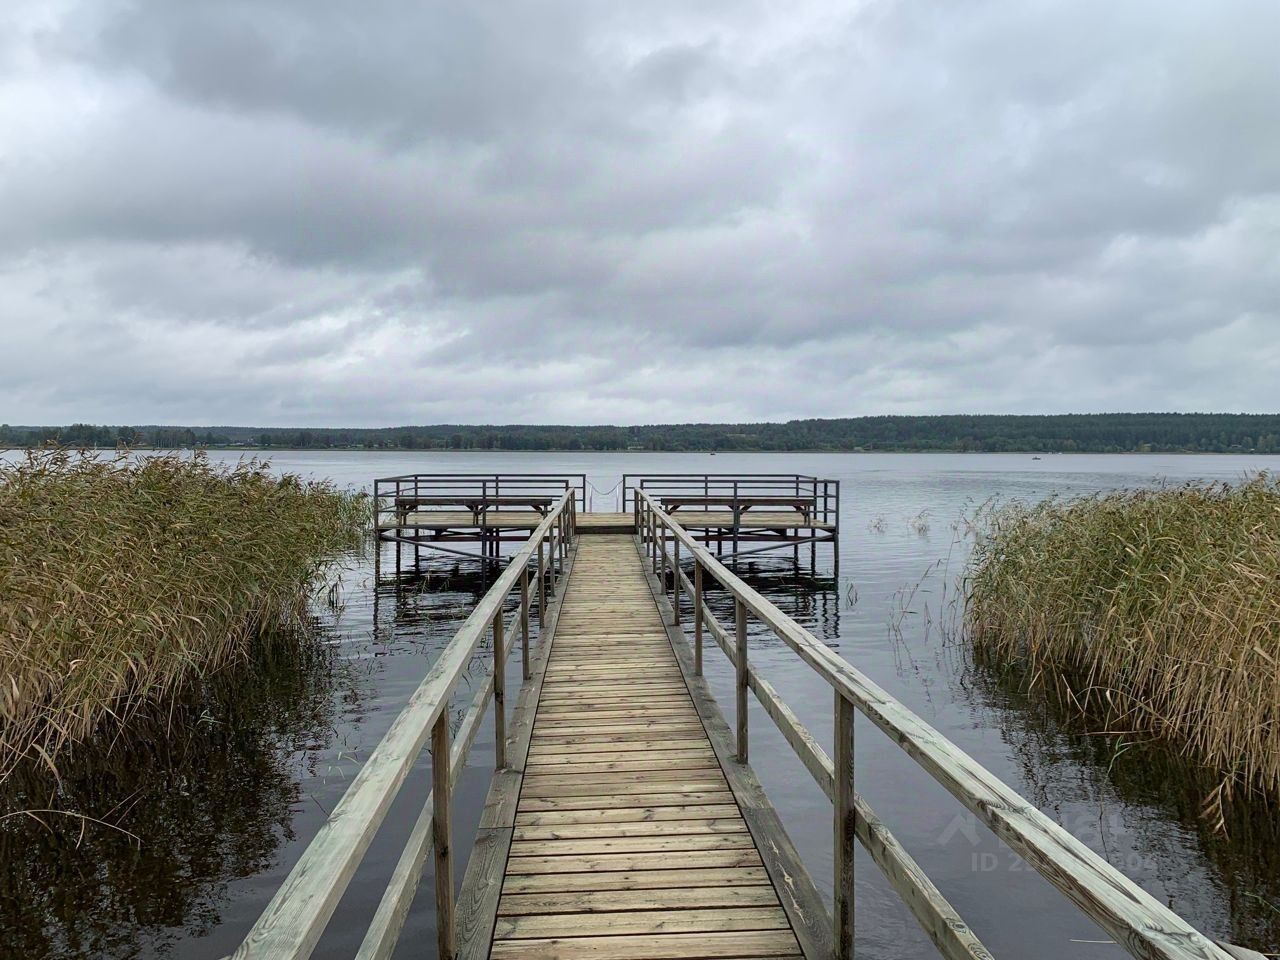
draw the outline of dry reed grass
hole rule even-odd
[[[1110,730],[1138,731],[1166,738],[1223,776],[1221,785],[1205,806],[1220,821],[1222,801],[1239,785],[1280,797],[1280,482],[1264,473],[1241,482],[1119,492],[1082,499],[1003,507],[986,511],[968,577],[967,620],[977,648],[999,661],[1024,668],[1031,684],[1054,683],[1092,719]]]
[[[367,499],[291,476],[272,476],[261,462],[217,467],[201,456],[104,457],[47,449],[0,467],[0,780],[25,759],[39,759],[55,771],[58,752],[111,723],[123,728],[141,706],[164,702],[182,686],[246,655],[259,634],[291,630],[305,618],[311,591],[334,557],[357,546],[367,525]]]

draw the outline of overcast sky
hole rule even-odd
[[[439,3],[415,0],[6,0],[0,3],[0,421],[298,425],[463,422],[633,422],[765,419],[893,413],[1151,410],[1277,411],[1280,399],[1280,2],[1225,0],[911,0],[856,3],[690,0]]]

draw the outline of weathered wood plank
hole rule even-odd
[[[621,837],[574,837],[543,840],[513,840],[510,856],[515,857],[588,856],[666,851],[683,852],[710,850],[721,852],[754,849],[754,840],[744,829],[737,833],[717,832],[704,834],[668,835]]]
[[[491,956],[495,960],[518,958],[522,960],[635,960],[638,956],[650,960],[681,960],[685,958],[705,958],[780,957],[795,956],[798,950],[795,938],[789,931],[759,931],[749,932],[590,937],[496,941]]]
[[[745,907],[774,907],[778,901],[771,885],[767,883],[755,886],[717,886],[665,889],[657,892],[647,889],[504,895],[498,905],[498,916],[547,915],[561,913],[608,913],[631,910],[661,910],[682,908]]]
[[[580,823],[537,826],[529,825],[517,825],[514,840],[556,840],[578,838],[640,837],[645,836],[734,833],[746,833],[746,827],[735,808],[730,816],[719,819],[691,819],[653,820],[625,823],[611,822],[584,824]]]
[[[627,795],[610,792],[604,794],[536,797],[523,794],[520,799],[520,812],[548,812],[590,809],[597,810],[626,809],[732,803],[734,799],[726,783],[722,782],[713,789],[681,791],[669,790],[665,792]]]
[[[458,960],[486,960],[489,954],[512,832],[511,828],[481,828],[475,840],[458,900],[457,912]]]
[[[694,869],[662,869],[609,871],[603,870],[580,873],[508,875],[504,883],[503,895],[529,893],[680,889],[702,887],[715,887],[756,886],[770,883],[769,876],[761,864],[747,866]]]
[[[761,866],[761,855],[752,847],[746,849],[645,852],[568,857],[564,856],[510,857],[507,864],[508,876],[519,874],[577,873],[604,871],[635,871],[649,869],[681,869]]]
[[[608,809],[546,811],[521,811],[517,816],[517,826],[547,826],[597,823],[626,824],[637,822],[659,822],[667,820],[704,819],[718,820],[739,816],[739,811],[735,803],[685,805],[668,807],[656,806],[623,807]]]
[[[789,930],[789,923],[783,910],[776,904],[772,906],[743,908],[686,908],[632,912],[504,916],[500,916],[494,928],[495,941],[512,939],[683,933],[736,931]]]

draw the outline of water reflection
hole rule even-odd
[[[840,581],[834,574],[812,570],[808,563],[778,556],[765,559],[740,560],[735,564],[727,564],[728,568],[755,590],[765,596],[784,613],[813,632],[815,636],[831,645],[837,645],[840,635],[840,612],[842,600]],[[735,614],[735,602],[733,596],[721,588],[711,575],[704,576],[704,594],[708,606],[719,621],[728,628],[732,626]],[[781,643],[762,625],[751,622],[749,627],[752,637],[758,635],[767,643]],[[687,575],[692,576],[692,565],[686,562],[683,566]]]
[[[977,656],[969,660],[967,680],[995,709],[992,717],[1020,766],[1028,798],[1044,810],[1080,794],[1080,780],[1086,782],[1088,796],[1096,799],[1097,818],[1090,844],[1134,880],[1156,880],[1203,911],[1218,913],[1214,927],[1231,943],[1266,952],[1280,942],[1280,824],[1274,808],[1258,797],[1239,796],[1222,808],[1226,829],[1215,829],[1216,816],[1206,816],[1206,807],[1220,779],[1166,743],[1124,734],[1088,734],[1078,709],[1051,690],[1038,688],[1031,694],[1026,674]]]
[[[228,881],[262,871],[281,844],[292,840],[291,819],[300,798],[297,758],[310,756],[305,748],[331,734],[344,681],[326,646],[283,641],[269,645],[255,662],[225,674],[193,691],[168,712],[138,721],[127,738],[86,743],[60,761],[60,778],[34,766],[17,771],[3,786],[0,802],[6,815],[25,810],[51,811],[30,816],[13,814],[0,821],[0,927],[5,931],[7,955],[52,958],[166,953],[177,940],[201,936],[220,922],[220,907]]]

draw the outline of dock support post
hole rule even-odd
[[[505,640],[503,613],[500,607],[492,621],[494,660],[493,688],[495,729],[495,765],[498,770],[506,767],[505,671],[506,667]]]
[[[694,566],[694,604],[695,626],[695,675],[702,676],[703,670],[703,633],[704,629],[703,616],[703,570],[702,565],[695,555]]]
[[[837,691],[835,697],[834,789],[834,936],[837,960],[852,960],[854,949],[855,906],[854,897],[854,851],[855,847],[854,778],[854,706]]]
[[[735,607],[736,647],[737,664],[736,687],[736,741],[738,762],[744,765],[748,763],[748,718],[747,714],[748,682],[747,607],[742,600],[737,599]]]
[[[521,614],[520,618],[522,661],[522,677],[524,681],[528,681],[530,677],[530,651],[529,647],[530,627],[530,610],[529,572],[527,564],[522,571],[520,585],[520,604]]]
[[[680,551],[681,544],[679,538],[674,538],[673,590],[673,624],[679,626],[681,622],[680,610],[681,590],[681,574]]]
[[[432,783],[433,817],[432,822],[438,954],[439,960],[455,960],[454,891],[451,840],[451,795],[449,713],[445,711],[436,721],[432,729]]]

